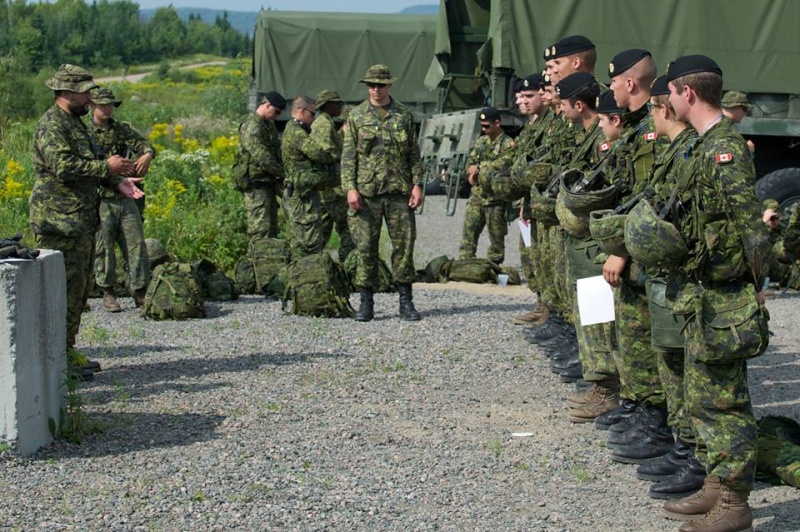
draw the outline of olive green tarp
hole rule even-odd
[[[371,64],[382,63],[388,65],[397,81],[392,89],[392,97],[407,104],[436,103],[436,94],[424,86],[424,79],[433,53],[436,34],[436,15],[369,14],[263,11],[258,16],[254,33],[253,77],[255,90],[262,93],[276,90],[288,98],[300,95],[314,96],[321,89],[336,90],[346,102],[357,102],[366,99],[366,87],[358,82]]]
[[[644,48],[651,52],[661,72],[665,71],[668,62],[684,54],[705,54],[715,59],[723,70],[726,88],[761,93],[798,93],[800,64],[800,0],[661,0],[657,2],[642,0],[491,0],[486,43],[475,59],[481,70],[502,67],[515,69],[519,77],[541,70],[544,66],[543,49],[565,36],[579,34],[589,37],[597,46],[596,76],[602,81],[608,81],[608,65],[614,54],[625,49]],[[439,64],[456,51],[451,49],[451,42],[442,36],[458,30],[445,10],[479,13],[481,7],[489,5],[488,0],[440,0],[437,44],[434,54],[439,56]],[[447,70],[443,65],[439,76],[429,75],[426,81],[429,87],[435,87]],[[482,17],[474,16],[468,23],[473,25]],[[438,69],[431,64],[429,72],[434,73]]]

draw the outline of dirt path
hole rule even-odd
[[[155,67],[153,70],[140,73],[106,77],[100,78],[95,78],[95,81],[99,83],[119,82],[123,81],[126,82],[135,83],[140,81],[155,70]],[[209,61],[211,62],[206,62],[187,65],[180,67],[181,70],[186,70],[193,69],[205,66],[223,65],[228,63],[225,61]]]

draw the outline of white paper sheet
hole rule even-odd
[[[518,220],[519,230],[524,242],[525,247],[531,247],[531,228],[529,224],[525,224],[522,220]]]
[[[612,287],[608,284],[602,276],[577,279],[577,296],[579,309],[580,321],[581,326],[584,326],[615,321],[614,304],[614,299]]]

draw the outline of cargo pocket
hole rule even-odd
[[[699,333],[703,335],[703,352],[698,354],[697,359],[707,364],[726,364],[761,356],[765,351],[769,342],[769,332],[768,328],[769,314],[766,308],[758,304],[753,290],[743,290],[739,295],[718,304],[713,304],[704,298],[702,318],[702,326]]]

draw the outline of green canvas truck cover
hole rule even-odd
[[[433,53],[436,36],[436,15],[329,13],[270,11],[260,11],[254,31],[253,81],[255,90],[262,93],[276,90],[288,98],[300,95],[315,96],[320,89],[336,90],[346,102],[361,102],[367,97],[366,88],[359,81],[369,66],[380,63],[388,65],[397,81],[392,88],[392,97],[408,105],[435,104],[436,94],[424,86],[424,79]]]
[[[583,33],[597,45],[598,59],[595,72],[601,81],[608,81],[607,67],[614,54],[625,49],[644,48],[651,52],[661,72],[665,71],[668,62],[682,55],[700,53],[715,58],[724,72],[725,88],[754,93],[798,93],[797,74],[800,70],[800,2],[793,0],[663,0],[657,1],[627,0],[440,0],[440,6],[434,64],[429,64],[428,87],[435,87],[448,71],[447,59],[456,52],[456,44],[444,36],[479,33],[487,11],[489,16],[486,41],[477,54],[477,63],[482,71],[498,68],[513,68],[521,78],[544,67],[543,49],[565,36]]]

